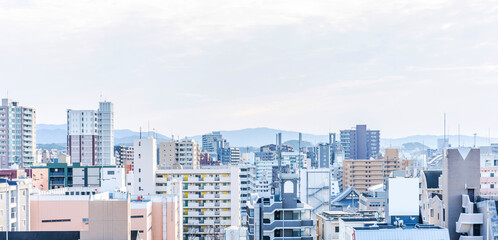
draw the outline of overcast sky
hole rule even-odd
[[[96,109],[101,96],[115,104],[115,127],[137,130],[149,124],[163,134],[188,135],[202,134],[214,130],[227,130],[254,127],[267,127],[321,134],[365,123],[375,129],[380,129],[383,137],[400,137],[415,134],[443,134],[443,112],[447,113],[450,133],[456,133],[458,123],[463,134],[473,134],[498,136],[498,1],[443,1],[439,0],[383,1],[360,0],[354,1],[295,1],[171,0],[134,1],[116,0],[71,1],[63,0],[0,0],[0,96],[11,98],[36,108],[38,123],[66,123],[66,109]]]

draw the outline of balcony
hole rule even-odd
[[[459,240],[482,240],[484,239],[483,236],[460,236]]]
[[[459,218],[456,224],[456,232],[461,233],[465,233],[470,232],[474,224],[483,224],[483,214],[481,213],[473,213],[469,214],[464,213],[460,214]]]
[[[301,220],[301,226],[313,226],[314,224],[313,220]]]

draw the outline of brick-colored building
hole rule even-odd
[[[366,193],[369,187],[384,183],[383,182],[384,177],[388,177],[392,171],[399,170],[405,170],[412,160],[400,160],[398,156],[398,149],[393,148],[385,150],[385,154],[383,159],[368,159],[346,160],[343,161],[343,190],[350,186],[353,186],[355,190],[361,193]]]

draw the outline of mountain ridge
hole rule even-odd
[[[266,144],[275,143],[275,135],[280,132],[282,133],[282,142],[297,140],[299,132],[276,129],[265,127],[258,128],[248,128],[236,130],[222,130],[220,131],[224,138],[229,142],[231,146],[240,147],[259,147]],[[37,143],[42,144],[50,144],[54,143],[61,144],[65,144],[66,140],[66,133],[67,129],[65,124],[37,124]],[[392,147],[401,147],[406,143],[419,143],[432,148],[437,148],[437,139],[443,138],[443,136],[430,134],[424,135],[421,134],[417,135],[413,135],[400,138],[381,138],[381,148]],[[116,129],[114,133],[115,139],[115,145],[132,145],[134,139],[140,138],[140,132],[136,132],[128,129]],[[447,136],[450,142],[453,146],[458,146],[458,139],[460,139],[460,145],[473,146],[474,136],[454,135]],[[328,135],[320,135],[303,133],[303,140],[312,144],[316,144],[324,142],[328,142]],[[481,146],[490,144],[488,143],[498,142],[498,138],[489,138],[476,136],[476,145]],[[158,142],[172,139],[165,135],[157,133]],[[202,135],[196,135],[186,138],[193,139],[199,143],[202,143]],[[156,133],[150,132],[142,132],[142,137],[150,135],[156,135]]]

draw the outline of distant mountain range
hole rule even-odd
[[[247,128],[247,129],[223,131],[221,133],[225,139],[229,142],[231,146],[240,147],[257,147],[276,142],[276,134],[282,132],[282,141],[294,147],[297,147],[298,132],[267,128]],[[61,145],[66,143],[66,133],[67,129],[65,124],[37,124],[37,144],[57,144]],[[443,136],[433,135],[416,135],[400,138],[393,138],[381,139],[381,147],[400,147],[404,144],[411,143],[419,143],[432,148],[437,148],[437,139],[443,138]],[[114,133],[116,145],[132,145],[134,139],[140,138],[140,133],[127,129],[116,129]],[[328,142],[328,135],[318,135],[303,133],[303,139],[302,146],[309,145],[314,145],[323,142]],[[475,138],[478,146],[488,145],[492,143],[498,142],[498,138],[493,138],[489,139],[485,137],[477,137]],[[474,141],[474,136],[460,136],[460,141],[461,145],[472,146]],[[457,146],[459,137],[455,135],[448,136],[450,145]],[[161,134],[157,133],[158,142],[172,139],[171,138]],[[200,143],[202,142],[202,135],[195,135],[197,136],[188,137]],[[152,132],[143,132],[142,137],[156,134]]]

